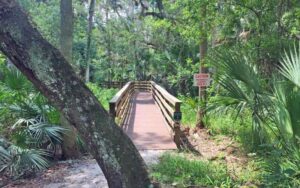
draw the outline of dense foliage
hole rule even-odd
[[[92,26],[90,55],[91,61],[89,87],[107,110],[110,99],[118,90],[99,88],[100,84],[115,81],[142,80],[153,80],[165,87],[183,101],[183,126],[188,127],[195,127],[198,107],[206,109],[205,124],[212,135],[225,134],[235,138],[237,142],[241,143],[246,152],[253,152],[260,154],[258,158],[266,163],[267,179],[275,180],[270,182],[262,180],[261,184],[271,187],[281,182],[282,186],[299,187],[299,144],[300,130],[299,126],[300,100],[300,50],[297,44],[300,38],[300,5],[298,0],[179,0],[173,1],[163,0],[97,0]],[[0,140],[0,172],[9,169],[20,175],[20,168],[26,169],[46,167],[46,159],[55,156],[56,149],[60,144],[65,130],[60,127],[59,114],[9,62],[4,56],[0,54],[0,134],[8,141],[4,145]],[[197,184],[203,186],[232,186],[235,182],[223,171],[206,170],[215,166],[205,162],[186,161],[182,157],[163,156],[160,166],[155,167],[154,179],[170,184],[174,180],[181,185]],[[28,13],[43,36],[59,49],[60,25],[60,0],[19,0],[20,4]],[[87,34],[89,11],[89,1],[73,0],[74,27],[73,42],[73,67],[81,78],[85,78],[86,66]],[[200,60],[213,76],[212,86],[207,89],[207,103],[198,99],[198,88],[193,86],[193,74],[199,72]],[[208,54],[206,58],[200,59],[199,45],[206,39],[208,40]],[[182,169],[175,177],[171,177],[175,167]],[[209,172],[208,177],[192,177],[196,173],[201,174]],[[6,164],[19,164],[19,166],[10,166]],[[23,162],[10,162],[16,159]],[[29,158],[33,159],[30,163],[26,162]]]
[[[52,158],[56,156],[57,150],[62,141],[62,135],[65,130],[57,125],[55,125],[58,121],[57,111],[49,105],[43,96],[33,88],[32,84],[18,71],[13,67],[5,67],[2,63],[1,68],[1,73],[2,77],[0,80],[0,132],[1,136],[0,149],[0,172],[6,173],[11,175],[20,176],[24,175],[38,169],[42,169],[48,166],[48,158]]]

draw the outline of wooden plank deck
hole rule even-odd
[[[176,149],[176,145],[172,140],[165,121],[163,116],[158,106],[156,105],[151,93],[149,92],[136,92],[133,96],[131,100],[131,107],[129,112],[129,116],[125,122],[122,126],[123,129],[127,134],[133,141],[136,146],[139,150],[159,150]]]

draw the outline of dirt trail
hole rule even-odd
[[[13,187],[18,188],[78,188],[108,188],[107,183],[103,173],[94,159],[84,159],[83,160],[67,161],[60,162],[55,165],[49,169],[43,172],[38,174],[35,178],[29,179],[19,180],[4,187],[9,188]],[[142,156],[148,165],[154,164],[158,162],[158,158],[165,150],[145,150],[140,152]]]
[[[95,160],[91,159],[80,159],[82,160],[67,161],[59,162],[46,171],[39,173],[36,177],[29,179],[19,180],[8,185],[4,188],[12,188],[10,187],[23,188],[108,188],[105,177]],[[186,133],[191,143],[201,154],[198,159],[211,160],[223,160],[227,165],[228,171],[233,175],[241,169],[247,162],[247,158],[239,149],[235,142],[231,138],[224,136],[213,138],[208,134],[206,129],[199,129],[197,130],[191,130]],[[165,152],[169,151],[171,150],[141,150],[140,152],[147,165],[155,164],[159,161],[159,157]]]
[[[219,135],[218,137],[213,137],[208,134],[208,129],[197,129],[195,130],[189,130],[188,135],[189,135],[189,139],[191,143],[198,152],[200,152],[201,156],[200,158],[213,161],[214,160],[224,161],[227,165],[228,171],[234,179],[235,174],[240,172],[245,166],[249,160],[246,154],[241,150],[239,145],[231,137]]]

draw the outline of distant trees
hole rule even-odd
[[[133,80],[138,78],[143,79],[153,79],[171,87],[175,90],[183,93],[188,90],[192,96],[198,96],[198,89],[192,86],[192,75],[199,71],[200,56],[199,43],[205,34],[207,37],[207,44],[208,54],[213,46],[220,48],[232,48],[238,46],[242,50],[250,50],[253,55],[257,57],[256,61],[264,72],[270,72],[274,65],[278,65],[279,51],[290,44],[291,40],[296,40],[300,33],[299,28],[299,5],[296,0],[283,1],[273,0],[259,0],[243,1],[231,0],[227,1],[207,0],[184,0],[171,2],[158,0],[115,1],[96,1],[93,17],[93,36],[89,51],[87,28],[89,28],[89,11],[91,1],[73,1],[74,13],[74,49],[73,53],[74,59],[73,66],[76,70],[80,69],[80,75],[85,80],[88,71],[90,82],[99,82],[113,80]],[[59,29],[50,29],[58,27],[59,6],[53,1],[41,2],[21,0],[22,5],[26,7],[44,37],[54,45],[58,44],[57,40],[59,37],[58,33]],[[202,4],[206,4],[206,16],[203,18]],[[246,36],[247,42],[243,38],[243,31],[252,33]],[[201,25],[206,19],[206,27]],[[47,14],[47,18],[39,16]]]

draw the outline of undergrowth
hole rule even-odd
[[[227,114],[219,114],[207,113],[204,118],[205,127],[209,130],[210,134],[215,135],[225,135],[233,137],[238,141],[242,143],[246,142],[246,145],[249,145],[249,134],[251,134],[251,117],[249,113],[243,113],[243,117],[235,116],[229,113]],[[198,104],[197,100],[191,97],[187,97],[182,95],[179,97],[182,102],[181,108],[182,114],[182,119],[181,124],[185,127],[195,128],[197,120],[197,116]]]
[[[183,126],[188,127],[195,127],[197,118],[196,117],[197,115],[198,103],[195,99],[191,97],[188,97],[181,95],[180,94],[179,98],[182,102],[180,109],[181,109],[182,114],[182,118],[181,122]]]
[[[276,187],[285,188],[293,188],[300,187],[299,174],[300,167],[297,162],[300,156],[299,152],[294,154],[297,157],[290,158],[291,155],[284,157],[277,157],[274,153],[264,157],[262,155],[258,156],[249,157],[248,161],[242,164],[236,162],[235,167],[231,166],[234,164],[227,164],[223,159],[209,161],[187,153],[176,153],[172,152],[170,153],[166,153],[161,156],[159,163],[150,167],[152,181],[160,183],[164,187],[175,187],[179,188],[194,187],[212,187],[229,188],[233,187],[254,188],[261,187],[272,188]]]
[[[151,167],[152,171],[151,176],[155,182],[157,181],[163,184],[167,184],[178,187],[206,186],[213,187],[213,186],[224,187],[230,187],[234,184],[227,171],[226,165],[221,163],[205,161],[193,159],[188,159],[184,156],[172,153],[173,154],[167,153],[160,158],[160,163]]]

